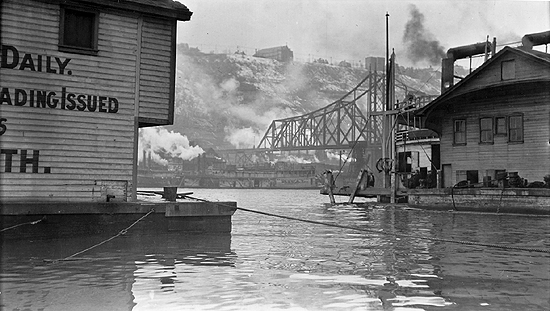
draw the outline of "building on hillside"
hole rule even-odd
[[[253,56],[255,57],[268,58],[277,60],[281,62],[289,62],[293,61],[293,51],[288,48],[288,46],[278,46],[280,47],[275,47],[257,50],[255,54]]]
[[[384,57],[374,57],[370,56],[372,57],[366,57],[365,60],[365,69],[369,70],[370,71],[385,71],[386,67],[386,61]]]
[[[176,33],[176,21],[189,21],[192,14],[184,4],[170,0],[130,0],[126,1],[82,0],[2,0],[0,4],[1,43],[0,144],[0,203],[19,202],[122,202],[131,201],[136,198],[138,129],[142,127],[173,124],[174,112]]]

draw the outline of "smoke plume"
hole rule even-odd
[[[184,128],[193,122],[200,122],[192,117],[197,116],[209,121],[197,125],[196,128],[209,129],[213,136],[221,138],[218,142],[218,146],[225,146],[220,143],[228,142],[236,148],[252,148],[258,144],[265,131],[273,120],[297,115],[302,107],[292,96],[292,91],[307,87],[307,79],[303,75],[299,66],[276,65],[271,59],[258,59],[250,56],[228,55],[224,58],[220,57],[215,61],[199,56],[195,57],[191,54],[179,53],[181,65],[178,74],[177,89],[179,93],[179,103],[176,107],[176,118],[181,117],[175,121]]]
[[[238,129],[230,127],[226,127],[225,130],[228,135],[224,139],[231,143],[236,148],[254,148],[261,138],[261,133],[257,130],[250,127]]]
[[[419,11],[417,7],[411,4],[409,7],[411,19],[406,23],[403,38],[403,43],[405,44],[407,52],[407,57],[416,64],[416,63],[424,61],[428,62],[430,64],[435,65],[440,64],[441,59],[445,57],[445,53],[444,48],[440,45],[439,41],[434,38],[433,34],[424,28],[424,15]]]
[[[168,163],[167,156],[174,158],[180,158],[184,160],[190,160],[198,156],[205,151],[199,146],[191,146],[187,137],[183,136],[179,133],[167,130],[163,128],[152,128],[145,128],[140,130],[139,144],[138,161],[142,161],[144,151],[154,161],[162,165],[167,165]]]

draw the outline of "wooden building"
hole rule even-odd
[[[192,13],[181,3],[170,0],[129,0],[123,1],[89,0],[4,0],[0,2],[1,47],[0,92],[0,202],[125,202],[135,200],[137,179],[137,157],[138,129],[142,127],[172,124],[174,111],[176,28],[177,21],[188,21]]]
[[[293,51],[288,48],[288,46],[278,46],[280,47],[276,47],[261,49],[256,51],[256,53],[252,56],[257,57],[274,59],[281,62],[289,62],[293,61]]]
[[[444,93],[420,111],[425,121],[425,127],[439,133],[440,141],[441,187],[451,187],[465,180],[471,185],[484,183],[489,184],[504,173],[512,173],[531,182],[542,181],[545,175],[550,174],[550,55],[527,47],[505,47],[482,65],[455,85],[448,85]]]

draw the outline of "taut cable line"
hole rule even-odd
[[[317,221],[298,218],[290,216],[281,215],[245,208],[232,206],[224,203],[210,201],[203,199],[186,195],[184,197],[202,202],[206,202],[223,206],[233,208],[247,212],[284,219],[285,219],[326,226],[359,231],[378,234],[386,235],[403,238],[412,238],[432,241],[475,246],[481,246],[491,248],[511,250],[542,253],[550,254],[550,249],[520,247],[507,245],[487,243],[451,239],[428,237],[424,237],[416,235],[402,234],[362,228],[352,226],[340,225]]]

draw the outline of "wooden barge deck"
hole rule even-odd
[[[89,233],[110,232],[114,229],[123,227],[130,224],[151,212],[143,221],[146,225],[141,224],[142,228],[166,231],[197,232],[204,233],[216,233],[231,232],[232,226],[231,219],[237,207],[236,202],[210,202],[185,201],[181,202],[109,202],[95,203],[85,202],[81,203],[57,202],[28,202],[0,203],[0,227],[4,229],[30,222],[36,222],[39,227],[47,227],[49,232],[68,233],[80,233],[85,234]],[[22,230],[8,230],[12,232],[18,233]],[[5,235],[8,231],[1,233]]]

